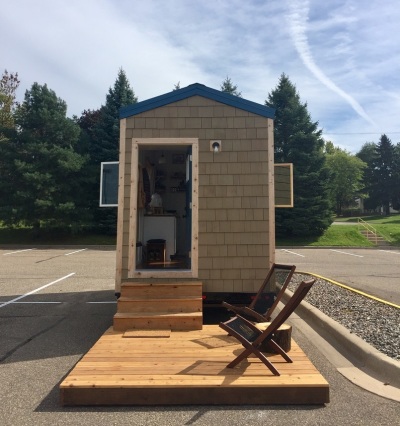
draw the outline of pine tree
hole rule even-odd
[[[242,97],[241,92],[238,91],[238,86],[233,84],[230,78],[227,76],[225,80],[222,83],[220,87],[220,90],[223,92],[240,97]]]
[[[325,163],[325,155],[323,151],[324,142],[318,129],[318,122],[312,122],[307,109],[307,104],[302,104],[295,87],[286,75],[282,74],[277,86],[269,95],[265,105],[277,109],[274,124],[275,162],[282,163],[286,162],[293,163],[294,183],[294,207],[289,209],[276,209],[276,232],[278,236],[297,236],[320,235],[328,228],[332,221],[332,210],[329,191],[329,172]]]
[[[134,93],[131,87],[124,71],[120,69],[115,83],[106,96],[106,103],[100,109],[98,115],[96,113],[90,129],[86,129],[86,135],[88,135],[88,150],[90,158],[90,164],[87,170],[89,175],[88,180],[92,183],[89,189],[87,198],[90,210],[93,214],[95,227],[100,231],[113,234],[116,230],[117,212],[117,208],[99,208],[99,201],[100,171],[101,162],[112,161],[118,161],[119,157],[119,112],[121,108],[137,102],[137,98]]]
[[[100,167],[100,162],[109,161],[117,161],[119,149],[119,112],[121,108],[137,102],[137,99],[131,87],[124,71],[120,69],[116,80],[112,89],[111,87],[106,97],[106,103],[100,109],[100,115],[97,123],[93,130],[94,136],[91,147],[90,152],[91,161]]]
[[[393,195],[392,204],[393,209],[398,210],[400,210],[400,143],[397,143],[394,150],[395,153],[394,158],[394,191]]]
[[[83,212],[76,201],[80,190],[79,177],[85,163],[85,158],[75,151],[80,131],[78,126],[70,119],[66,117],[67,106],[65,102],[57,97],[53,91],[34,82],[31,89],[26,92],[24,101],[15,114],[15,120],[18,130],[9,142],[7,169],[0,172],[3,180],[5,173],[8,180],[8,194],[3,200],[0,212],[1,219],[7,224],[13,224],[20,223],[38,228],[43,227],[53,227],[62,228],[73,226],[82,218]]]
[[[377,204],[383,207],[384,214],[389,215],[392,202],[396,197],[395,194],[396,173],[395,160],[395,148],[390,139],[384,134],[381,137],[379,142],[376,146],[376,156],[372,162],[371,185],[371,195],[373,199],[375,199]]]

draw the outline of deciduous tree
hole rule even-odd
[[[6,138],[9,130],[14,128],[14,113],[17,106],[16,97],[16,93],[19,86],[20,82],[18,78],[18,73],[10,73],[6,70],[5,70],[0,81],[0,140]]]
[[[337,147],[329,148],[329,145],[326,153],[327,163],[327,167],[329,168],[331,175],[329,186],[331,190],[336,209],[336,214],[342,215],[342,208],[351,207],[355,204],[355,200],[362,195],[363,183],[363,171],[366,165],[362,160],[348,152]]]

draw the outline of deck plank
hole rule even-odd
[[[293,339],[290,353],[293,363],[287,363],[280,355],[272,354],[266,355],[280,372],[281,376],[275,376],[255,357],[250,357],[232,370],[225,367],[242,350],[242,346],[229,337],[216,325],[205,325],[202,330],[186,331],[172,331],[169,338],[123,338],[123,332],[115,332],[111,327],[77,364],[60,385],[61,399],[63,405],[125,405],[228,404],[323,404],[329,402],[329,385]]]

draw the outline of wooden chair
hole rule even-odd
[[[279,354],[288,362],[294,362],[287,354],[274,340],[274,334],[279,327],[283,324],[301,302],[304,298],[316,280],[313,279],[301,282],[297,289],[281,311],[264,331],[260,331],[253,323],[238,315],[224,323],[219,324],[220,327],[238,340],[244,347],[244,351],[237,356],[234,360],[227,365],[228,369],[234,367],[253,353],[267,366],[274,375],[280,375],[279,371],[275,368],[271,362],[260,350],[260,345],[265,344]]]
[[[273,263],[257,294],[249,306],[241,307],[232,305],[226,302],[221,304],[229,310],[250,320],[257,322],[270,322],[272,314],[282,297],[297,267],[293,265],[287,265],[277,264]],[[275,287],[278,283],[281,287],[277,294],[274,302],[270,308],[267,307],[267,300],[265,300],[266,292],[266,288],[271,288],[270,283],[273,283]]]

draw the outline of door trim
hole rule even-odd
[[[128,261],[128,278],[198,278],[198,210],[199,188],[199,149],[198,138],[133,138],[131,141],[131,169],[130,192],[129,240]],[[137,202],[138,198],[138,188],[139,152],[139,148],[153,145],[168,146],[176,145],[192,146],[192,222],[191,227],[192,231],[191,252],[191,270],[165,270],[161,269],[153,270],[136,270],[136,263],[137,220],[138,214]]]

